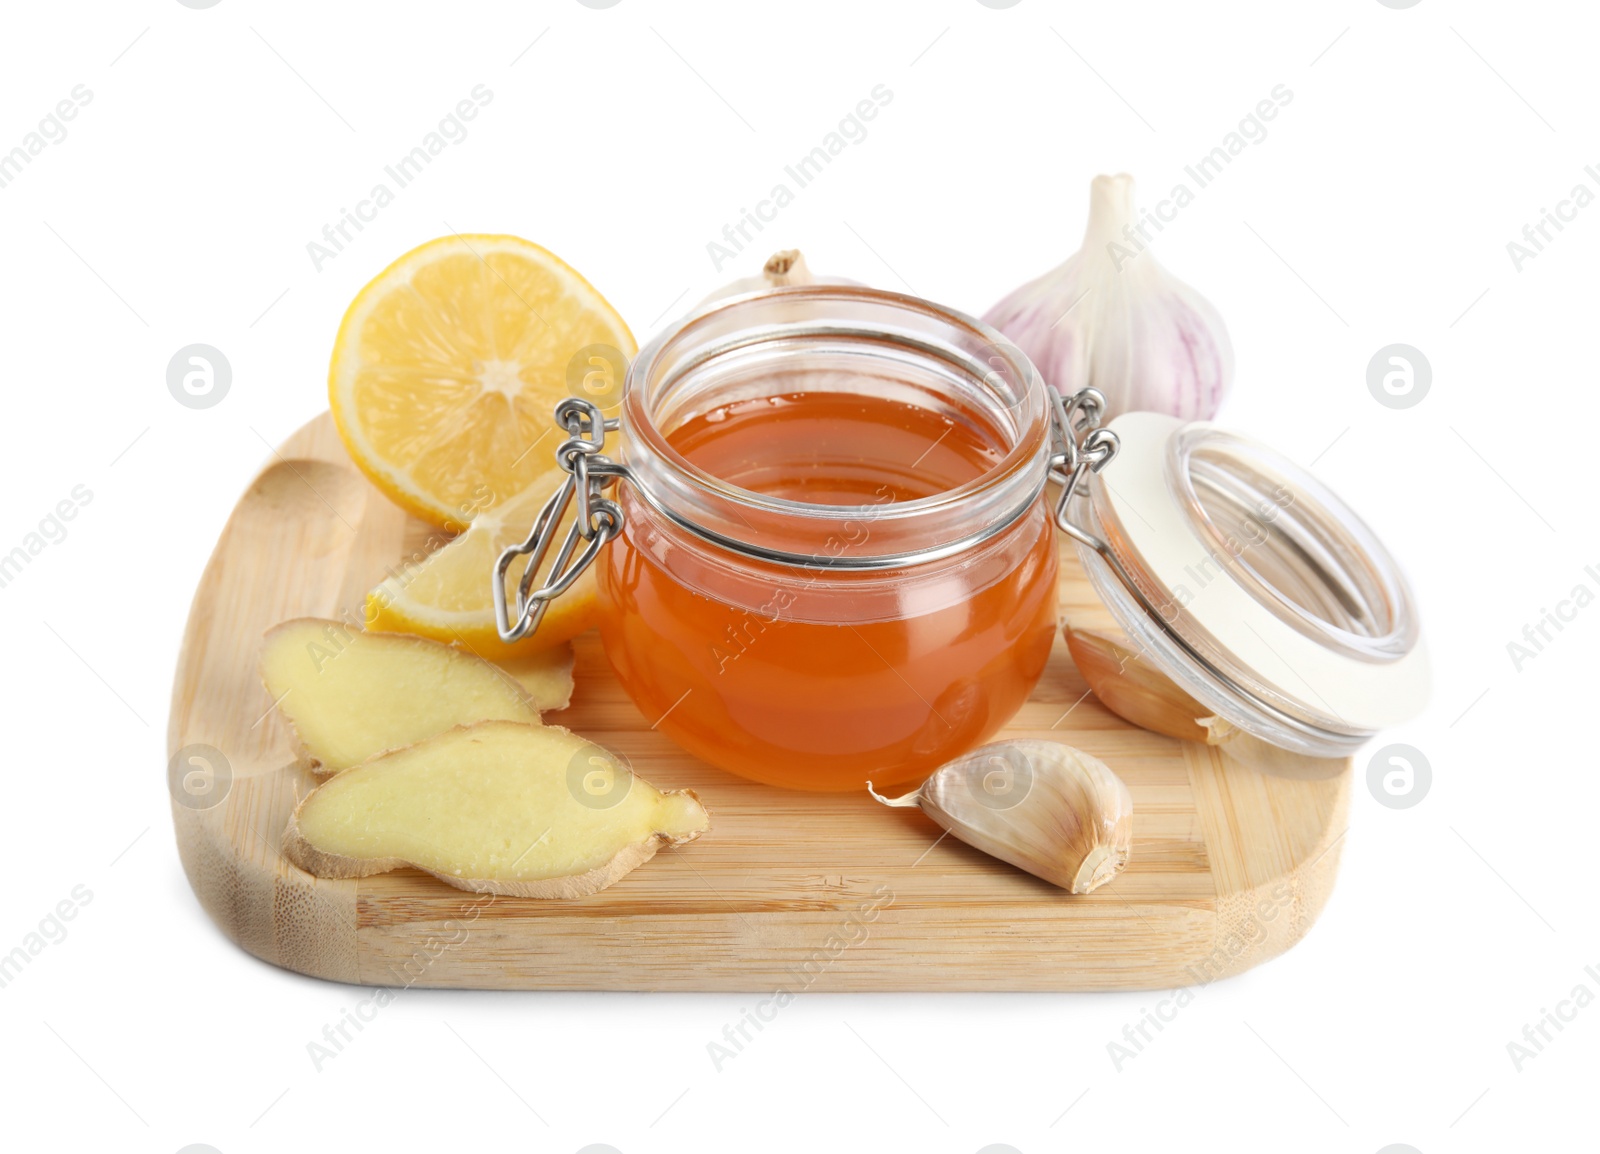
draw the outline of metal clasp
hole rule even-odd
[[[598,406],[580,398],[566,398],[555,407],[555,422],[570,435],[557,450],[557,461],[568,477],[542,508],[525,540],[502,551],[494,567],[492,591],[499,637],[509,644],[535,633],[551,600],[568,590],[624,525],[624,515],[618,504],[604,495],[605,487],[629,475],[625,466],[602,455],[606,433],[619,427],[616,419],[607,420]],[[579,513],[555,555],[547,580],[535,590],[532,586],[575,494]],[[507,574],[516,557],[528,555],[528,564],[520,579],[513,604],[507,593]]]
[[[1116,455],[1121,445],[1116,432],[1099,426],[1106,409],[1105,398],[1099,390],[1087,386],[1068,397],[1050,388],[1055,447],[1050,460],[1050,476],[1062,486],[1053,511],[1057,526],[1074,539],[1102,554],[1107,554],[1107,545],[1069,519],[1069,505],[1088,472],[1100,472]]]

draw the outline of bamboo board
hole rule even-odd
[[[805,794],[749,784],[702,764],[653,732],[611,675],[596,635],[578,638],[574,703],[551,719],[626,754],[643,777],[662,788],[694,787],[713,815],[713,832],[679,851],[663,853],[603,893],[577,901],[547,902],[471,895],[410,870],[357,880],[323,882],[280,858],[280,837],[291,808],[314,780],[294,764],[287,731],[256,674],[258,643],[266,628],[289,617],[360,617],[365,592],[426,539],[430,530],[393,506],[349,463],[325,413],[290,439],[240,500],[199,583],[182,646],[169,725],[169,753],[199,742],[224,752],[232,774],[222,801],[203,810],[172,804],[179,850],[194,892],[225,934],[261,959],[308,975],[367,985],[534,989],[705,990],[1089,990],[1194,986],[1244,970],[1282,953],[1304,936],[1331,893],[1348,814],[1350,762],[1306,762],[1264,773],[1215,748],[1180,742],[1132,727],[1099,706],[1058,640],[1035,695],[999,736],[1043,736],[1069,742],[1108,762],[1128,784],[1135,803],[1133,857],[1124,874],[1091,895],[1071,896],[948,838],[918,812],[884,810],[864,795]],[[1106,621],[1070,551],[1063,548],[1062,613],[1080,626]]]

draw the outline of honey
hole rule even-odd
[[[851,517],[818,516],[815,539],[807,543],[818,564],[798,567],[724,553],[624,487],[619,498],[628,525],[599,559],[604,647],[618,677],[650,723],[688,751],[736,774],[777,786],[813,790],[846,790],[913,781],[995,733],[1026,700],[1043,669],[1057,625],[1057,548],[1049,509],[1036,498],[1015,519],[957,556],[867,571],[831,568],[828,560],[871,550],[903,507],[954,491],[994,471],[1007,450],[995,428],[977,415],[875,392],[792,391],[730,401],[689,417],[665,434],[666,445],[691,467],[739,490],[836,513],[848,505]],[[750,521],[751,540],[761,541],[765,522]]]

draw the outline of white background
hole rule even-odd
[[[1587,608],[1518,672],[1506,646],[1582,581],[1595,590],[1595,295],[1600,207],[1588,208],[1519,273],[1505,247],[1600,162],[1590,6],[1422,2],[1402,12],[1369,0],[1298,5],[1076,4],[659,3],[285,4],[231,0],[195,12],[174,1],[8,5],[0,35],[0,150],[10,148],[79,83],[94,98],[0,196],[0,324],[5,350],[2,553],[80,484],[94,499],[0,596],[8,654],[4,953],[78,884],[94,899],[0,997],[6,1147],[169,1151],[204,1142],[228,1154],[296,1148],[723,1150],[1169,1149],[1340,1151],[1593,1148],[1586,1112],[1600,1055],[1600,1007],[1589,1006],[1518,1073],[1506,1047],[1600,963],[1592,868],[1597,607]],[[406,993],[319,1074],[305,1046],[365,994],[258,964],[218,934],[191,896],[172,843],[163,734],[175,654],[194,584],[236,497],[275,444],[324,407],[327,356],[340,314],[359,286],[401,251],[449,230],[523,233],[567,258],[619,307],[641,338],[774,248],[801,245],[813,266],[977,311],[1078,247],[1093,174],[1131,170],[1151,204],[1279,83],[1295,94],[1276,122],[1159,237],[1158,258],[1219,306],[1239,355],[1226,421],[1309,463],[1367,516],[1411,571],[1437,658],[1433,708],[1394,734],[1432,762],[1432,791],[1411,810],[1380,807],[1359,770],[1338,890],[1306,941],[1261,969],[1204,989],[1144,1053],[1117,1072],[1106,1045],[1163,995],[804,997],[719,1074],[705,1051],[747,997]],[[730,270],[716,271],[705,247],[879,83],[894,101]],[[305,247],[479,83],[495,94],[469,131],[319,273]],[[213,410],[181,408],[164,384],[168,358],[193,341],[221,348],[233,366],[232,392]],[[1367,392],[1367,361],[1392,341],[1423,350],[1434,385],[1417,407],[1394,412]]]

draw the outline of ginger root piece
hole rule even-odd
[[[318,773],[336,773],[386,751],[404,747],[458,725],[491,719],[539,724],[538,706],[518,681],[488,661],[440,642],[403,634],[365,633],[337,621],[304,618],[284,622],[266,633],[261,654],[261,675],[268,691],[291,724],[300,758]]]
[[[365,877],[409,864],[463,890],[530,898],[576,898],[604,889],[666,847],[693,841],[710,826],[706,811],[691,791],[661,792],[633,775],[621,759],[563,728],[494,721],[454,729],[348,770],[326,781],[299,803],[285,832],[283,850],[288,859],[312,874],[329,878]]]
[[[495,661],[497,665],[521,684],[541,711],[559,711],[569,706],[575,683],[573,674],[575,655],[571,642],[567,642],[553,648]]]

